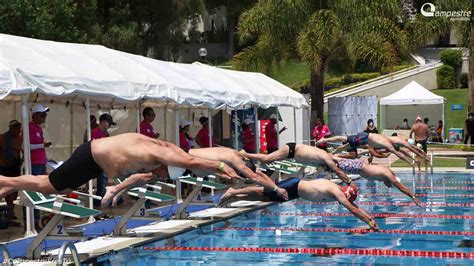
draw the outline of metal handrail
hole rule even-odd
[[[80,264],[79,255],[75,246],[72,242],[67,242],[63,243],[59,251],[56,265],[60,266],[64,265],[63,260],[64,260],[64,256],[68,248],[70,249],[72,258],[73,258],[74,264],[74,265],[79,266]]]
[[[0,244],[0,248],[4,258],[4,263],[2,263],[9,266],[13,266],[14,265],[13,260],[12,260],[9,252],[5,244]]]

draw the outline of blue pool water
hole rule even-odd
[[[282,230],[280,235],[274,230],[240,230],[244,228],[332,228],[349,229],[366,225],[353,216],[344,217],[338,216],[310,216],[311,213],[349,213],[344,207],[337,205],[300,204],[303,200],[297,199],[293,201],[275,205],[230,219],[227,224],[221,222],[203,227],[174,237],[176,246],[195,247],[272,247],[295,248],[322,248],[326,247],[362,249],[415,250],[474,252],[474,247],[458,247],[462,240],[472,240],[474,236],[450,235],[432,235],[385,233],[352,234],[345,232],[307,232]],[[145,250],[142,246],[119,253],[99,258],[100,264],[105,265],[256,265],[279,264],[284,265],[349,264],[442,265],[448,264],[465,265],[474,264],[474,259],[430,258],[350,255],[317,256],[309,254],[275,253],[256,253],[209,251],[167,251]],[[413,206],[401,206],[381,204],[371,205],[367,202],[410,202],[409,198],[402,194],[396,189],[386,188],[383,184],[363,180],[357,181],[360,191],[357,201],[368,213],[432,214],[439,215],[474,215],[473,208],[462,206],[474,202],[474,175],[454,173],[439,173],[432,175],[415,176],[414,180],[412,174],[400,174],[403,183],[413,190],[413,184],[423,189],[415,189],[415,193],[427,194],[419,198],[426,203],[435,203],[439,205],[420,208]],[[473,232],[473,219],[426,218],[392,218],[376,218],[381,229],[450,231]],[[167,239],[146,245],[146,247],[158,247],[169,246]],[[448,205],[455,202],[454,206]]]

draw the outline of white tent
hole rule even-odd
[[[431,92],[416,82],[414,80],[398,91],[390,95],[380,99],[380,110],[381,116],[380,121],[382,129],[387,128],[395,128],[402,123],[403,119],[407,118],[410,124],[415,121],[416,116],[420,115],[422,118],[427,117],[430,119],[431,123],[438,123],[435,121],[442,120],[444,123],[444,105],[445,99]]]

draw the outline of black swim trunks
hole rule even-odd
[[[91,152],[91,143],[90,141],[81,145],[72,153],[71,157],[56,169],[49,174],[49,181],[57,191],[62,191],[66,189],[74,189],[86,183],[90,180],[99,177],[103,171],[95,161]]]
[[[287,158],[290,159],[294,158],[295,154],[296,143],[289,143],[285,144],[289,147],[289,152]]]
[[[426,140],[423,140],[419,141],[415,141],[416,144],[420,144],[422,145],[422,149],[426,154],[427,152],[427,142]]]
[[[288,194],[289,200],[291,200],[299,197],[298,192],[298,185],[301,179],[294,177],[287,179],[277,183],[278,186],[286,190]],[[285,200],[279,196],[277,192],[269,189],[265,188],[263,194],[267,197],[272,201],[280,202],[284,202]]]
[[[356,148],[360,146],[368,144],[368,141],[369,133],[363,132],[361,132],[356,135],[351,135],[347,137],[347,140],[350,146],[354,148]]]

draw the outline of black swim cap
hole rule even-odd
[[[255,173],[256,171],[256,165],[250,160],[245,160],[245,163],[246,167],[250,168],[252,171],[253,172]]]

